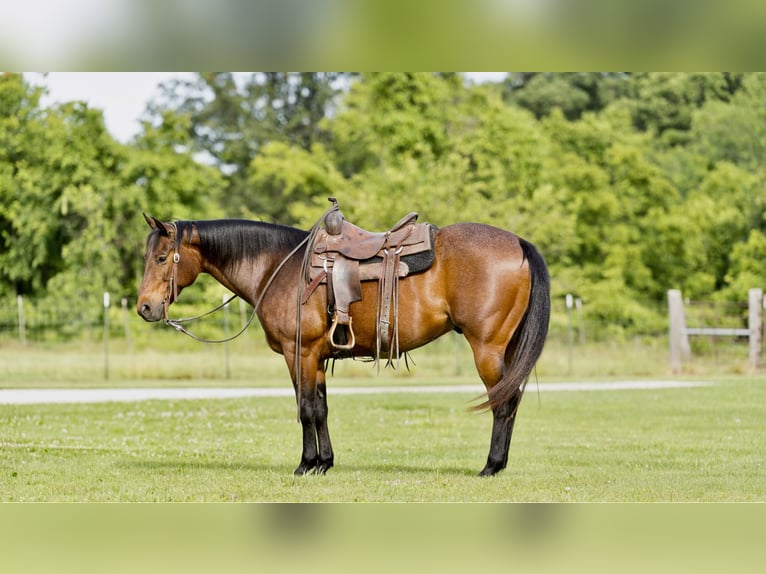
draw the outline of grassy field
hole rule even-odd
[[[448,336],[415,353],[413,371],[383,370],[379,376],[368,362],[341,361],[328,382],[331,432],[337,463],[327,476],[292,477],[300,455],[300,432],[292,397],[67,405],[0,405],[0,501],[672,501],[766,501],[764,410],[766,403],[766,375],[742,375],[745,357],[696,359],[678,379],[709,380],[714,385],[681,389],[568,392],[545,391],[547,381],[670,379],[665,341],[639,338],[570,348],[555,339],[550,340],[529,386],[515,430],[508,470],[493,479],[478,479],[489,446],[490,415],[467,412],[474,394],[422,394],[332,395],[333,387],[477,384],[470,352],[460,337]],[[133,340],[111,342],[107,361],[102,342],[81,342],[65,345],[0,343],[0,388],[174,387],[290,387],[283,358],[266,349],[258,333],[249,333],[228,348],[198,343],[159,328]]]
[[[330,397],[332,435],[336,452],[336,467],[325,476],[292,477],[300,452],[300,431],[292,398],[277,398],[56,405],[0,405],[0,497],[11,501],[766,501],[764,416],[766,380],[739,378],[721,381],[712,386],[681,389],[568,392],[547,392],[530,385],[517,422],[508,470],[493,479],[477,478],[488,448],[490,417],[466,412],[471,394],[392,394]]]

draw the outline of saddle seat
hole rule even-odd
[[[329,230],[318,237],[314,247],[314,253],[337,253],[351,259],[363,261],[379,255],[386,245],[396,248],[403,246],[414,246],[415,253],[426,240],[423,236],[423,228],[428,228],[428,224],[416,225],[418,212],[411,212],[403,218],[387,232],[369,232],[345,220],[342,221],[340,232],[332,235]]]
[[[355,340],[349,308],[353,302],[362,300],[361,281],[379,281],[378,290],[376,338],[376,362],[382,353],[388,354],[390,363],[392,349],[398,357],[398,280],[411,272],[403,257],[432,251],[432,226],[427,223],[417,223],[418,213],[410,212],[386,232],[369,232],[347,221],[343,217],[334,198],[330,198],[334,205],[323,218],[324,227],[319,227],[307,250],[309,282],[302,295],[300,303],[305,304],[321,283],[327,286],[328,311],[330,315],[330,327],[327,337],[331,347],[338,352],[336,356],[348,356],[355,345]],[[426,269],[429,264],[417,270]]]

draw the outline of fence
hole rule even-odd
[[[63,343],[70,340],[87,341],[103,344],[103,379],[110,379],[110,344],[116,339],[129,348],[133,346],[134,330],[140,330],[144,336],[147,325],[137,319],[134,310],[134,305],[125,298],[120,299],[119,305],[114,305],[110,293],[104,292],[101,312],[95,313],[91,310],[87,313],[70,308],[57,308],[38,302],[26,300],[22,295],[17,296],[15,306],[7,304],[0,305],[0,341],[15,341],[24,346],[30,343]],[[232,318],[231,305],[226,304],[217,317],[200,324],[200,334],[209,339],[224,339],[238,329],[236,318]],[[243,328],[249,315],[249,306],[239,299],[239,317]],[[224,369],[226,378],[230,378],[231,370],[228,344],[224,344]],[[179,305],[179,312],[190,311]]]
[[[87,348],[87,380],[122,379],[174,379],[213,377],[239,379],[261,377],[275,373],[284,376],[284,360],[269,349],[259,325],[254,323],[238,340],[221,345],[199,345],[162,324],[147,324],[134,313],[135,301],[108,296],[101,300],[82,302],[84,308],[53,307],[50,303],[13,297],[0,300],[0,352],[4,352],[15,374],[6,374],[7,381],[14,381],[27,376],[21,365],[41,374],[29,376],[30,380],[61,376],[71,364],[54,366],[43,374],[41,364],[30,363],[40,350],[60,353],[59,359]],[[553,297],[550,330],[543,358],[537,370],[541,377],[660,376],[668,371],[668,337],[667,306],[655,301],[643,301],[640,306],[651,310],[651,322],[637,328],[624,326],[589,313],[589,303],[574,297]],[[671,366],[674,373],[695,354],[694,369],[721,368],[741,372],[741,365],[746,361],[751,328],[747,327],[748,306],[684,302],[678,294],[674,296],[680,303],[681,328],[675,322],[670,327]],[[474,373],[472,354],[463,337],[453,334],[429,345],[427,350],[415,353],[419,373],[435,373],[439,376],[466,376]],[[193,325],[192,330],[205,339],[221,339],[237,332],[250,315],[250,305],[235,300],[231,305]],[[195,298],[191,289],[186,298],[173,306],[173,316],[191,316],[211,308],[211,291],[202,292]],[[344,361],[336,367],[339,373],[357,377],[368,372],[367,366]],[[755,328],[758,338],[753,338],[754,349],[760,350],[760,328]],[[13,355],[18,346],[27,346],[23,353]]]
[[[126,298],[122,298],[118,309],[112,309],[109,293],[104,293],[104,313],[87,313],[76,309],[55,307],[28,300],[19,294],[16,298],[16,305],[0,305],[0,336],[6,339],[17,339],[22,345],[30,341],[59,341],[77,337],[93,338],[101,335],[100,328],[105,324],[112,330],[119,330],[126,339],[130,340],[129,314],[133,311]],[[121,320],[115,321],[118,312],[121,316]]]
[[[748,342],[748,365],[751,370],[757,369],[760,365],[762,353],[762,342],[764,297],[761,288],[749,289],[748,304],[734,304],[684,301],[680,290],[668,290],[670,366],[674,373],[680,373],[683,363],[691,360],[692,352],[689,336],[710,337],[714,343],[721,337],[745,338]],[[692,321],[695,326],[687,327],[688,309],[694,310]]]

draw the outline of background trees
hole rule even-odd
[[[248,74],[209,72],[198,74],[195,81],[177,81],[164,85],[164,98],[150,105],[150,113],[155,116],[182,115],[187,118],[187,128],[195,151],[202,152],[222,171],[228,213],[248,217],[261,217],[286,223],[292,223],[287,202],[274,203],[274,195],[253,193],[249,174],[251,162],[271,143],[279,143],[309,152],[315,144],[326,140],[327,134],[320,122],[335,109],[336,97],[351,78],[353,74],[328,72],[306,73],[269,72]],[[291,197],[289,203],[306,200],[308,195]]]
[[[100,112],[75,101],[52,108],[40,107],[40,89],[29,86],[21,75],[0,75],[0,294],[83,300],[106,289],[134,297],[142,264],[144,228],[141,210],[163,217],[194,218],[244,216],[308,227],[327,206],[326,196],[337,196],[347,217],[368,228],[385,228],[411,208],[438,226],[461,220],[483,221],[516,231],[539,245],[551,268],[555,297],[571,292],[583,298],[590,316],[615,327],[656,330],[667,288],[681,288],[689,297],[744,300],[748,287],[762,286],[766,275],[762,254],[766,238],[764,164],[766,148],[765,74],[511,73],[500,83],[475,85],[458,74],[203,73],[193,81],[168,84],[163,97],[149,106],[142,134],[130,145],[119,144],[105,131]]]
[[[53,305],[88,314],[98,313],[102,291],[134,296],[142,269],[143,237],[141,210],[157,209],[167,216],[194,217],[199,213],[219,214],[220,175],[216,169],[196,162],[182,146],[188,137],[173,115],[156,128],[146,124],[144,133],[130,146],[117,143],[105,129],[101,113],[77,101],[46,109],[39,107],[40,89],[29,86],[20,75],[7,74],[0,76],[0,295],[24,295],[46,299]]]

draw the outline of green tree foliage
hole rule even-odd
[[[630,85],[627,81],[627,74],[614,72],[606,73],[581,72],[577,73],[517,73],[510,73],[503,83],[503,97],[508,101],[529,110],[539,119],[549,116],[554,109],[560,110],[568,120],[578,119],[587,111],[599,111],[605,108],[608,104],[626,93]]]
[[[353,85],[343,108],[330,124],[333,152],[340,170],[348,181],[346,212],[366,225],[377,228],[390,225],[402,215],[403,206],[417,207],[423,217],[435,222],[448,223],[460,218],[508,225],[514,218],[514,202],[522,196],[528,198],[536,188],[546,149],[539,126],[526,111],[504,105],[497,92],[491,89],[467,90],[458,77],[432,74],[387,73],[367,75]]]
[[[308,150],[282,142],[272,142],[265,145],[249,166],[249,185],[265,197],[271,198],[271,208],[265,213],[274,214],[282,214],[285,221],[302,223],[305,227],[311,226],[318,216],[327,206],[324,198],[332,196],[344,185],[343,178],[337,171],[321,144],[315,144]],[[247,213],[254,218],[261,217],[263,213]]]
[[[164,99],[150,106],[150,116],[155,117],[174,113],[189,117],[188,128],[196,150],[203,152],[222,170],[228,201],[227,214],[247,216],[257,211],[268,218],[288,222],[292,221],[283,201],[273,195],[273,185],[260,189],[249,173],[250,164],[268,143],[279,142],[308,151],[316,144],[327,140],[321,122],[333,109],[336,94],[351,75],[331,72],[301,73],[267,72],[250,74],[209,72],[198,74],[193,81],[175,81],[166,85]],[[295,197],[293,189],[291,200],[304,201],[307,197]]]
[[[695,111],[708,102],[729,102],[732,97],[741,87],[742,76],[738,74],[724,73],[641,73],[633,77],[633,117],[635,125],[639,130],[652,132],[671,144],[686,142],[686,133],[692,128],[692,117]]]
[[[98,301],[103,291],[134,297],[142,269],[142,245],[146,230],[141,214],[142,210],[159,215],[194,216],[202,212],[217,213],[221,177],[217,170],[195,162],[190,152],[179,151],[179,145],[187,131],[178,126],[174,117],[158,126],[145,125],[145,131],[131,147],[116,142],[105,130],[102,113],[76,101],[45,109],[40,106],[41,89],[29,86],[20,75],[6,74],[0,77],[0,258],[0,295],[22,294],[45,299],[72,312],[99,313]]]
[[[100,113],[76,102],[45,109],[38,104],[41,92],[16,75],[1,76],[0,90],[0,292],[83,298],[106,288],[132,297],[138,282],[145,230],[140,211],[163,217],[197,218],[238,215],[310,227],[328,205],[326,197],[336,195],[347,218],[370,229],[385,229],[411,209],[440,227],[459,220],[484,221],[514,231],[538,244],[550,265],[554,298],[570,292],[583,299],[586,314],[616,329],[664,331],[663,309],[667,289],[679,287],[689,298],[745,301],[748,287],[764,287],[766,228],[766,146],[766,74],[570,73],[509,74],[502,83],[476,85],[453,73],[287,74],[241,74],[205,73],[192,82],[174,84],[151,108],[142,134],[129,145],[118,144],[106,133]]]

